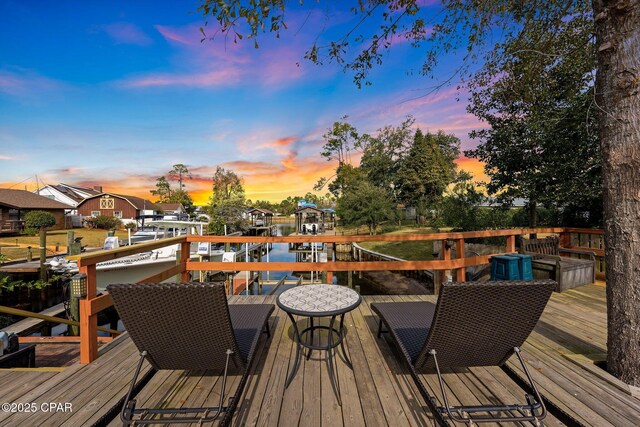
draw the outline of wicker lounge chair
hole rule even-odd
[[[374,303],[370,306],[379,317],[378,338],[384,332],[388,332],[404,355],[412,376],[431,411],[441,425],[448,425],[448,419],[462,423],[528,421],[536,423],[546,417],[546,408],[521,357],[519,349],[534,328],[556,284],[551,280],[528,282],[523,281],[448,283],[442,284],[437,304],[426,302],[408,302]],[[526,395],[527,403],[498,406],[453,406],[449,405],[440,368],[487,366],[501,366],[515,353],[528,378],[531,394]],[[426,389],[418,373],[434,370],[437,375],[442,399],[442,405]],[[387,330],[383,331],[383,323]]]
[[[114,304],[132,340],[140,352],[140,359],[124,403],[121,416],[124,425],[134,424],[134,416],[141,415],[140,419],[135,419],[135,424],[190,422],[197,423],[214,421],[222,413],[221,425],[228,425],[239,401],[248,376],[261,330],[269,335],[268,319],[275,306],[271,304],[228,304],[223,285],[211,283],[125,284],[109,285],[107,289],[113,298]],[[211,370],[223,373],[221,396],[217,407],[149,409],[135,408],[136,403],[132,395],[145,358],[155,370]],[[224,406],[229,360],[234,367],[242,370],[243,374],[235,393],[230,397],[228,406]],[[175,418],[163,418],[164,415],[183,415]],[[147,415],[155,418],[145,419]]]

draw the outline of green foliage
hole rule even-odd
[[[37,228],[29,227],[25,227],[21,232],[22,235],[29,236],[34,236],[38,234],[39,233],[39,229]]]
[[[398,127],[390,126],[386,126],[378,130],[376,136],[371,136],[367,139],[363,148],[363,153],[360,164],[360,167],[370,181],[382,188],[388,189],[393,192],[394,200],[398,199],[398,185],[397,179],[402,160],[407,154],[413,142],[414,131],[411,128],[415,121],[410,115]]]
[[[216,218],[212,220],[207,224],[207,233],[213,235],[224,235],[224,231],[225,221],[220,218]]]
[[[22,289],[38,290],[42,289],[51,285],[49,282],[40,280],[29,281],[17,280],[12,280],[12,276],[5,273],[0,273],[0,295]]]
[[[166,174],[171,180],[178,181],[178,189],[173,189],[170,183],[165,176],[159,177],[156,182],[156,189],[149,192],[156,197],[156,203],[180,203],[184,207],[187,214],[192,215],[195,211],[195,207],[192,199],[185,187],[184,180],[191,177],[188,168],[183,164],[177,164],[172,166],[172,169]]]
[[[156,203],[169,203],[170,198],[172,193],[171,186],[168,180],[163,175],[157,179],[156,184],[156,189],[149,192],[156,197]]]
[[[221,201],[237,200],[244,203],[245,199],[245,194],[242,180],[236,173],[231,170],[227,170],[220,166],[216,166],[216,171],[212,179],[212,195],[209,203],[214,206]]]
[[[480,224],[481,210],[480,205],[485,199],[482,193],[478,191],[472,180],[471,175],[464,171],[460,171],[452,190],[441,201],[438,206],[438,214],[435,223],[436,226],[443,227],[450,227],[456,231],[466,231],[482,229]]]
[[[95,228],[109,230],[118,228],[123,222],[118,218],[110,216],[97,216],[95,217],[86,218],[85,221],[89,228]]]
[[[216,171],[212,179],[213,182],[212,187],[213,191],[208,209],[208,212],[211,216],[211,220],[208,226],[208,231],[212,234],[220,235],[224,234],[224,225],[227,224],[227,232],[240,231],[246,229],[248,226],[247,220],[242,217],[245,210],[245,194],[241,178],[231,170],[227,170],[217,165]]]
[[[178,190],[180,191],[184,190],[185,185],[183,183],[184,178],[192,178],[186,165],[182,164],[175,164],[172,168],[168,173],[169,178],[173,180],[178,180]]]
[[[388,191],[380,188],[367,181],[361,181],[348,191],[344,193],[337,203],[337,213],[343,222],[348,225],[367,225],[371,234],[375,234],[379,225],[383,222],[394,218],[394,208],[391,197]]]
[[[47,211],[33,210],[35,211],[30,211],[25,214],[24,217],[26,227],[35,229],[46,228],[56,225],[56,220],[53,214]]]
[[[542,204],[558,209],[564,217],[577,220],[585,215],[597,223],[601,206],[601,159],[595,113],[591,113],[593,96],[593,75],[595,68],[595,48],[592,39],[592,22],[587,13],[581,13],[554,24],[556,32],[550,32],[540,21],[533,22],[517,38],[509,39],[501,45],[501,50],[507,54],[492,57],[474,77],[470,84],[472,96],[468,110],[491,126],[470,134],[481,142],[477,148],[466,153],[485,162],[485,171],[491,180],[487,186],[489,193],[497,195],[506,204],[517,197],[525,198],[535,205]]]
[[[440,131],[436,134],[429,133],[424,134],[418,129],[414,136],[414,141],[406,156],[402,160],[398,171],[397,184],[400,200],[406,204],[412,205],[424,208],[438,201],[447,187],[455,179],[456,167],[454,161],[459,151],[459,139],[452,135],[447,135]]]
[[[132,230],[132,231],[136,229],[136,223],[132,222],[130,222],[126,224],[125,223],[124,228],[128,230]]]

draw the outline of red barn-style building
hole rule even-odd
[[[77,210],[79,215],[87,217],[106,216],[111,216],[119,218],[132,220],[142,215],[151,215],[158,214],[161,210],[159,206],[148,200],[133,196],[113,194],[111,193],[103,193],[98,195],[87,198],[77,205]]]

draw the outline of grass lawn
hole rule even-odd
[[[102,247],[108,230],[76,228],[67,230],[53,230],[47,232],[47,241],[48,255],[53,255],[56,244],[59,244],[59,249],[61,253],[66,252],[67,236],[67,231],[74,231],[74,237],[82,237],[82,246],[87,246],[91,248]],[[27,255],[27,246],[32,246],[33,259],[39,258],[39,235],[30,236],[22,235],[17,236],[5,237],[0,238],[0,253],[6,256],[11,260],[18,259],[24,259]],[[116,235],[121,239],[126,239],[127,235],[126,230],[117,230]]]
[[[358,244],[367,249],[407,260],[429,260],[433,259],[433,241],[408,241],[404,242],[363,242]],[[427,234],[437,232],[429,228],[424,228],[406,227],[386,234]]]

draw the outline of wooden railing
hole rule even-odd
[[[78,262],[80,272],[86,274],[88,287],[87,297],[80,301],[80,333],[81,337],[80,358],[81,363],[89,363],[96,359],[98,354],[97,327],[97,317],[99,312],[113,305],[109,294],[97,296],[96,277],[96,264],[102,262],[174,244],[181,244],[180,257],[174,266],[160,273],[138,282],[152,283],[164,281],[178,274],[183,282],[190,281],[190,273],[194,271],[216,271],[221,270],[244,271],[321,271],[330,274],[339,271],[424,270],[433,270],[440,281],[444,280],[448,272],[453,272],[456,281],[465,281],[465,267],[488,264],[491,256],[516,252],[516,237],[522,235],[548,233],[559,234],[562,244],[572,248],[587,248],[603,256],[602,242],[597,237],[586,239],[580,236],[602,236],[601,230],[558,228],[541,228],[531,229],[518,229],[422,234],[363,235],[351,236],[321,235],[256,237],[242,236],[183,236],[117,249],[86,254],[70,257]],[[191,261],[189,250],[191,242],[246,243],[323,243],[329,244],[362,242],[370,241],[441,241],[442,247],[440,259],[415,261],[358,261],[298,262],[208,262]],[[466,257],[464,251],[465,239],[477,239],[479,238],[504,238],[504,251],[480,256]],[[454,244],[456,248],[456,257],[452,259],[451,250]]]

